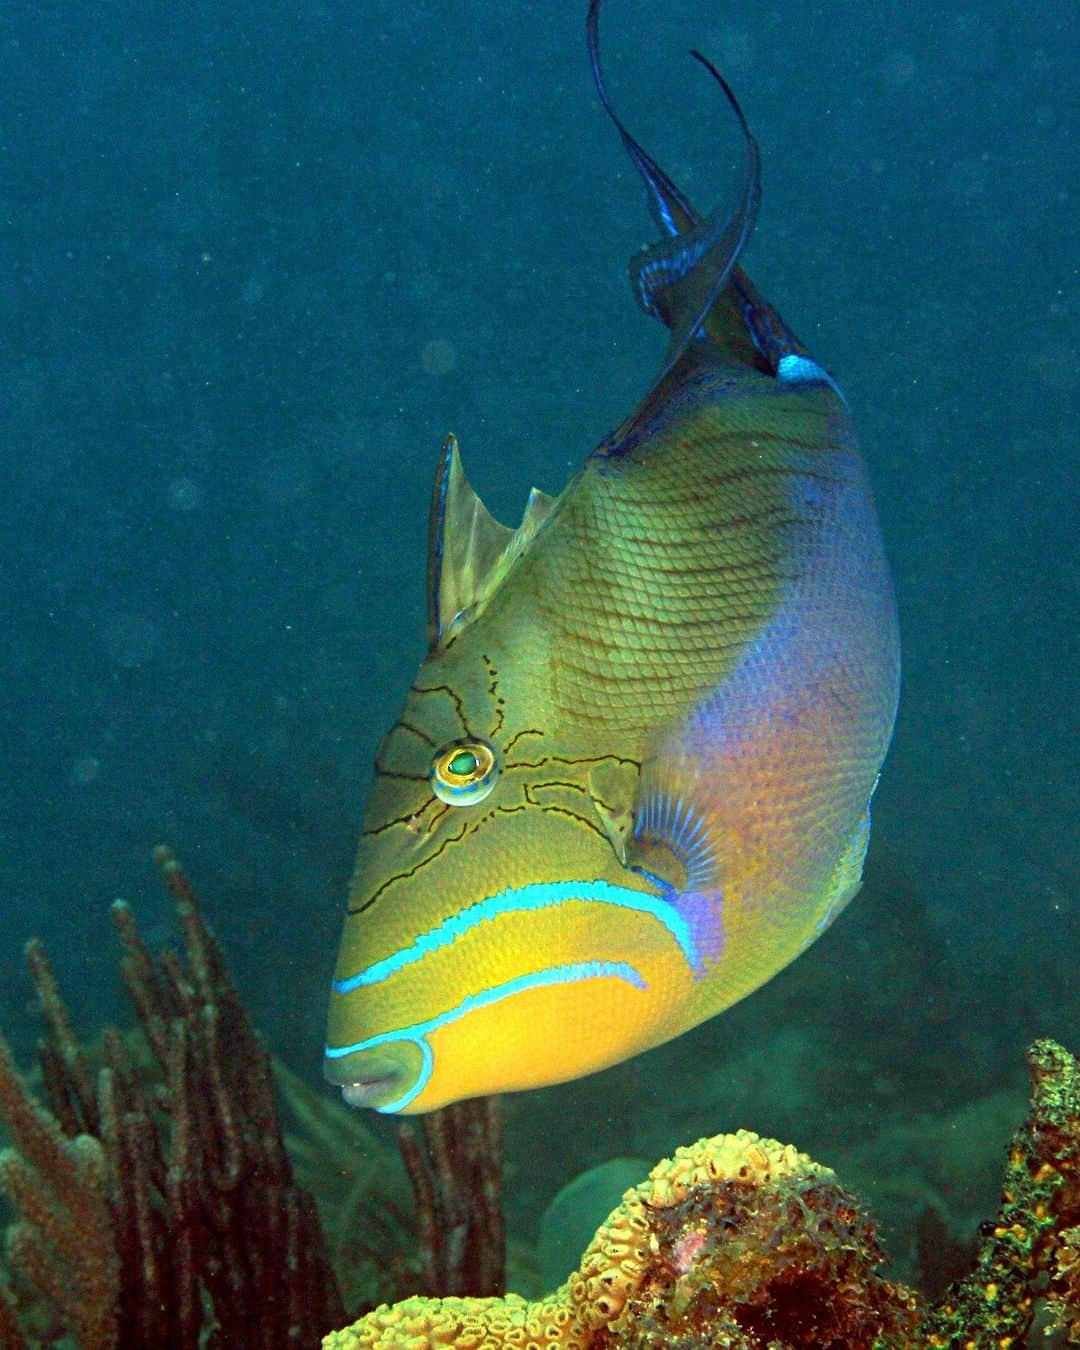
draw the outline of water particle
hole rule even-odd
[[[101,762],[97,757],[90,755],[85,755],[76,760],[71,769],[70,780],[75,786],[86,786],[92,783],[98,778],[101,768]]]
[[[259,474],[261,495],[269,505],[282,506],[297,502],[309,496],[313,486],[313,474],[309,465],[291,456],[272,456],[263,463]]]
[[[124,614],[114,620],[107,632],[106,645],[113,660],[122,668],[135,669],[149,662],[156,652],[160,644],[160,632],[157,624],[147,616],[138,614]]]
[[[901,50],[894,50],[886,56],[878,70],[882,82],[891,89],[896,90],[909,86],[915,79],[917,72],[917,63],[912,55]]]
[[[198,482],[188,477],[178,477],[169,483],[166,490],[166,498],[168,506],[173,510],[180,512],[191,512],[196,510],[201,506],[203,497],[202,489]]]
[[[457,354],[453,343],[447,339],[441,338],[427,343],[421,351],[421,363],[425,372],[431,375],[445,375],[453,370],[457,362]]]

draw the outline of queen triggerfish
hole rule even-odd
[[[517,530],[497,524],[469,486],[452,436],[439,457],[429,522],[428,654],[378,752],[331,994],[325,1071],[350,1103],[388,1112],[421,1113],[475,1095],[533,1088],[588,1074],[667,1041],[747,996],[804,950],[858,890],[869,833],[869,804],[891,735],[898,695],[899,647],[893,592],[866,472],[845,397],[738,265],[759,204],[759,151],[731,89],[702,55],[694,53],[742,129],[743,165],[733,205],[705,217],[632,136],[612,109],[599,64],[597,0],[587,16],[588,50],[599,96],[643,182],[661,240],[632,259],[631,280],[639,304],[671,332],[660,376],[637,410],[599,444],[556,499],[533,489]]]

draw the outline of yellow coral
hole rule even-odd
[[[623,1312],[655,1263],[658,1249],[651,1216],[656,1209],[672,1210],[698,1188],[711,1188],[722,1182],[743,1182],[750,1188],[791,1181],[835,1183],[835,1175],[795,1149],[741,1130],[737,1134],[717,1136],[677,1150],[673,1157],[658,1164],[643,1183],[630,1189],[587,1248],[580,1269],[549,1297],[531,1303],[512,1293],[503,1298],[413,1298],[375,1310],[350,1327],[326,1336],[323,1350],[426,1350],[430,1347],[453,1346],[463,1350],[552,1350],[588,1350],[601,1331],[620,1332]],[[692,1245],[687,1245],[687,1260],[692,1262]]]

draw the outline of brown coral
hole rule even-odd
[[[350,1328],[326,1337],[326,1350],[398,1350],[446,1345],[476,1350],[513,1346],[523,1350],[599,1350],[603,1347],[699,1346],[703,1344],[805,1346],[903,1345],[914,1320],[914,1297],[873,1274],[880,1255],[871,1227],[831,1172],[790,1147],[742,1131],[697,1142],[657,1165],[644,1183],[630,1190],[588,1247],[580,1269],[551,1296],[531,1304],[513,1294],[503,1299],[413,1299],[376,1310]]]
[[[127,906],[118,901],[111,910],[123,951],[121,967],[157,1072],[145,1081],[121,1033],[109,1028],[103,1036],[104,1064],[94,1075],[75,1038],[59,988],[40,943],[31,943],[27,953],[48,1030],[41,1049],[42,1077],[52,1114],[37,1104],[0,1043],[0,1112],[15,1145],[0,1158],[0,1183],[22,1216],[7,1234],[13,1268],[55,1312],[59,1325],[88,1350],[110,1347],[166,1345],[193,1350],[214,1335],[223,1345],[316,1345],[326,1324],[343,1316],[334,1276],[326,1261],[314,1199],[295,1182],[279,1126],[268,1054],[248,1020],[217,943],[203,922],[195,896],[172,853],[160,848],[155,856],[175,905],[184,941],[184,958],[167,950],[155,964]],[[5,1344],[18,1345],[15,1304],[5,1295],[0,1317]]]
[[[1080,1226],[1062,1230],[1055,1248],[1050,1270],[1050,1307],[1055,1326],[1066,1330],[1071,1343],[1080,1344]]]
[[[416,1203],[422,1291],[432,1295],[496,1295],[505,1291],[505,1228],[502,1206],[503,1139],[501,1105],[498,1097],[482,1097],[446,1106],[421,1117],[423,1148],[412,1125],[403,1124],[397,1133],[400,1150],[412,1184]]]
[[[48,1298],[84,1350],[107,1350],[116,1339],[120,1273],[115,1249],[105,1237],[111,1225],[105,1150],[99,1140],[83,1132],[68,1138],[51,1115],[28,1095],[5,1040],[0,1036],[0,1111],[14,1144],[0,1153],[0,1186],[22,1216],[7,1232],[7,1252],[17,1269]],[[10,1296],[4,1295],[5,1345],[19,1345],[17,1325]],[[100,1241],[86,1242],[87,1234],[100,1235]]]

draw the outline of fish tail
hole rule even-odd
[[[740,106],[727,81],[699,51],[691,53],[716,80],[737,119],[742,134],[744,154],[741,174],[730,203],[702,217],[679,187],[633,137],[615,112],[606,88],[600,63],[598,24],[600,0],[591,0],[587,22],[588,50],[598,94],[644,184],[651,213],[663,237],[634,256],[630,265],[632,287],[642,309],[665,324],[672,334],[663,374],[672,368],[694,337],[716,335],[715,329],[742,345],[747,335],[740,319],[738,293],[731,285],[741,255],[753,229],[760,200],[760,152]],[[719,326],[706,324],[721,299],[725,301]]]

